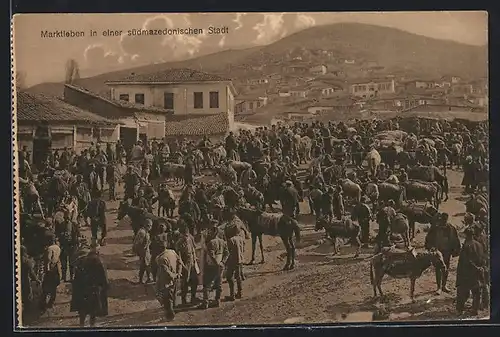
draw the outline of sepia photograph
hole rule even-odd
[[[118,328],[327,324],[485,320],[490,318],[488,15],[485,11],[417,11],[407,12],[166,13],[116,14],[15,14],[12,20],[12,94],[15,239],[16,313],[19,329]]]

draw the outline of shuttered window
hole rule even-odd
[[[210,92],[210,108],[219,108],[219,92]]]
[[[174,109],[174,95],[173,93],[165,92],[164,95],[164,108],[167,109]]]
[[[129,94],[120,94],[119,96],[119,100],[126,101],[128,102],[129,100]]]
[[[203,92],[194,92],[194,108],[197,109],[202,109],[203,107]]]
[[[136,104],[140,104],[144,105],[145,99],[145,95],[141,93],[137,93],[139,94],[135,94],[135,102]]]

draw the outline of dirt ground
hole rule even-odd
[[[410,284],[409,279],[395,279],[385,276],[382,286],[386,296],[374,300],[369,275],[369,263],[368,258],[374,249],[364,249],[359,258],[353,258],[354,250],[349,246],[342,246],[340,255],[332,256],[333,248],[329,242],[321,242],[325,232],[314,232],[314,218],[308,214],[310,209],[306,203],[302,203],[300,220],[302,231],[297,254],[298,261],[295,270],[285,272],[281,270],[284,265],[284,248],[279,238],[264,237],[265,263],[244,267],[246,278],[243,284],[243,298],[234,302],[223,302],[219,308],[200,310],[190,307],[178,308],[175,320],[171,322],[164,321],[163,311],[154,296],[154,284],[137,285],[138,257],[129,257],[132,240],[132,230],[126,224],[117,224],[116,217],[117,202],[110,202],[108,206],[108,243],[100,251],[107,268],[110,282],[109,299],[109,316],[98,319],[97,326],[104,327],[156,326],[169,325],[244,325],[362,322],[372,321],[374,312],[381,310],[387,313],[385,321],[445,320],[458,318],[454,310],[456,268],[458,258],[452,258],[448,286],[453,291],[449,294],[435,295],[435,274],[431,266],[416,283],[416,303],[409,300]],[[71,284],[65,283],[60,286],[56,305],[30,326],[43,327],[78,327],[77,313],[70,313]],[[450,187],[450,199],[442,205],[441,210],[449,213],[452,222],[460,231],[465,208],[461,185],[462,172],[448,171]],[[423,246],[425,225],[417,224],[418,232],[413,244],[418,248]],[[251,245],[249,240],[245,254],[249,262],[251,254]],[[228,294],[228,287],[224,282],[222,298]],[[482,312],[477,318],[488,318],[489,312]],[[372,235],[376,234],[376,224],[372,222]],[[256,261],[260,261],[260,252],[257,248]],[[201,285],[197,296],[201,298]]]

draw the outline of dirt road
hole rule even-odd
[[[131,250],[132,232],[128,226],[115,224],[117,203],[109,203],[109,230],[107,245],[100,250],[107,268],[110,281],[109,302],[109,316],[99,319],[98,326],[111,327],[178,325],[247,325],[350,322],[371,321],[375,311],[387,311],[386,320],[436,320],[457,318],[454,308],[456,267],[457,258],[453,258],[448,283],[451,290],[450,294],[435,295],[435,278],[433,268],[429,268],[416,283],[416,303],[409,301],[410,282],[406,279],[393,279],[386,276],[382,285],[385,295],[383,299],[374,300],[369,277],[369,263],[366,258],[372,254],[372,249],[365,249],[359,258],[353,259],[354,251],[350,246],[341,247],[341,255],[332,256],[333,249],[329,242],[319,244],[324,232],[314,232],[314,218],[308,215],[309,209],[305,202],[301,206],[302,214],[299,220],[302,226],[302,239],[298,246],[296,270],[285,272],[281,271],[284,264],[284,248],[279,238],[265,237],[264,242],[266,260],[264,264],[243,267],[247,278],[244,282],[243,299],[232,302],[222,303],[220,307],[202,311],[187,307],[178,309],[175,321],[166,323],[163,318],[163,312],[154,296],[154,285],[137,285],[138,257],[126,257]],[[69,312],[71,284],[61,284],[55,307],[46,313],[32,326],[43,327],[74,327],[78,325],[77,314]],[[442,205],[441,210],[450,214],[451,221],[460,231],[465,208],[461,185],[462,172],[449,171],[450,199]],[[418,233],[413,246],[422,247],[425,235],[424,225],[417,225]],[[223,284],[223,297],[228,294],[227,284]],[[250,241],[245,255],[250,260]],[[372,222],[372,235],[376,234],[376,224]],[[480,317],[488,316],[488,312],[482,312]],[[260,260],[257,250],[256,261]]]

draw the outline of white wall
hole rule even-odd
[[[135,94],[141,93],[144,94],[144,105],[164,108],[164,93],[174,93],[174,108],[175,114],[190,114],[195,113],[214,114],[225,111],[234,111],[234,98],[232,93],[228,84],[223,82],[214,82],[212,83],[196,83],[176,84],[142,85],[123,85],[111,84],[112,89],[112,98],[118,101],[121,94],[128,94],[130,103],[135,103]],[[203,108],[199,109],[194,107],[194,92],[203,92]],[[219,108],[210,108],[210,92],[219,92]]]

